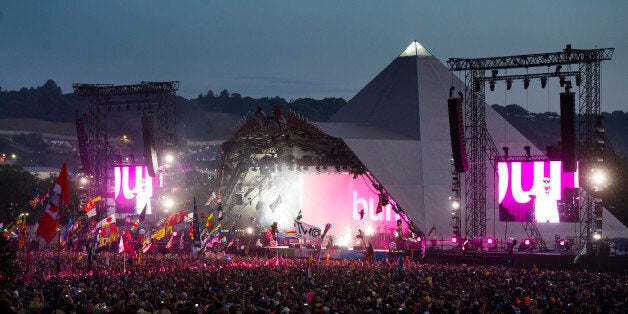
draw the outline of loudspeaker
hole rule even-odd
[[[152,114],[142,115],[142,129],[144,148],[144,157],[147,164],[147,169],[148,173],[151,177],[155,177],[156,173],[156,169],[158,169],[158,160],[157,153],[155,147],[154,133],[153,118]]]
[[[452,153],[456,172],[463,173],[468,170],[468,164],[466,150],[466,144],[464,130],[462,107],[463,98],[448,98],[449,121]]]
[[[90,175],[93,175],[93,170],[91,167],[89,156],[88,141],[88,137],[86,128],[85,123],[86,116],[84,114],[83,117],[75,118],[78,142],[81,165],[83,173]]]
[[[562,150],[561,157],[563,164],[563,172],[575,172],[577,167],[575,144],[575,93],[569,92],[565,92],[560,94],[560,104],[561,126],[561,138]]]

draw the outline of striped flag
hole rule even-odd
[[[275,209],[282,203],[280,194],[277,198],[277,199],[270,204],[269,206],[271,210],[272,213],[274,213]]]

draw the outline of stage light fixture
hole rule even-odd
[[[164,159],[166,163],[170,163],[174,162],[175,157],[174,156],[172,153],[166,153],[166,156],[165,154]]]
[[[531,157],[530,146],[524,146],[525,154],[526,152],[526,157],[529,158]]]
[[[530,79],[528,78],[526,78],[523,80],[524,84],[524,89],[528,89],[528,88],[530,84]]]
[[[497,74],[498,74],[498,70],[492,70],[492,78],[496,78]]]
[[[533,240],[529,238],[527,238],[523,240],[523,244],[526,246],[531,246],[533,244]]]
[[[564,76],[560,76],[559,79],[559,83],[560,87],[564,87],[566,83],[566,78]]]
[[[509,157],[509,147],[504,147],[502,148],[504,152],[504,157],[507,158]]]
[[[459,243],[459,239],[460,240],[457,235],[453,235],[450,240],[451,242],[451,243],[455,244]]]
[[[496,239],[492,237],[488,237],[486,240],[486,241],[488,248],[493,248],[497,245],[497,241]]]
[[[607,185],[608,181],[607,175],[603,169],[595,168],[593,168],[589,177],[589,180],[591,185],[595,191],[599,191],[603,189]]]
[[[510,90],[512,87],[512,79],[507,79],[506,82],[506,86],[507,90]]]
[[[494,91],[495,87],[495,82],[494,80],[490,80],[489,83],[489,85],[490,91]]]
[[[601,233],[599,231],[595,231],[597,232],[594,232],[592,236],[593,240],[596,240],[597,241],[601,239],[602,237]]]
[[[561,69],[562,69],[562,65],[557,65],[559,66],[556,66],[555,72],[556,74],[560,73]]]
[[[249,227],[247,227],[246,231],[249,235],[253,233],[253,228]]]
[[[540,82],[541,80],[541,87],[544,88],[546,87],[547,83],[547,77],[541,77]]]
[[[454,209],[458,209],[460,208],[460,204],[459,201],[455,200],[453,201],[452,202],[452,208]]]

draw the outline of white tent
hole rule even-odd
[[[447,238],[452,234],[451,206],[448,198],[451,194],[451,150],[447,102],[451,85],[461,92],[465,84],[454,75],[435,57],[415,40],[396,58],[327,122],[316,124],[328,135],[342,139],[418,228],[425,232],[435,226],[435,235]],[[492,138],[497,147],[507,146],[516,147],[531,146],[532,155],[542,155],[541,151],[489,106],[486,106],[486,124]],[[494,193],[494,174],[489,166],[487,173],[487,235],[502,239],[512,237],[519,240],[526,236],[521,223],[500,223]],[[579,236],[579,224],[563,223],[559,224],[536,224],[546,241],[558,235],[562,238]],[[604,211],[604,234],[613,237],[628,237],[628,229],[609,213]]]

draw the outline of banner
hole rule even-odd
[[[296,220],[295,219],[294,224],[297,233],[301,238],[306,239],[311,239],[320,238],[322,233],[321,229],[315,226]]]

